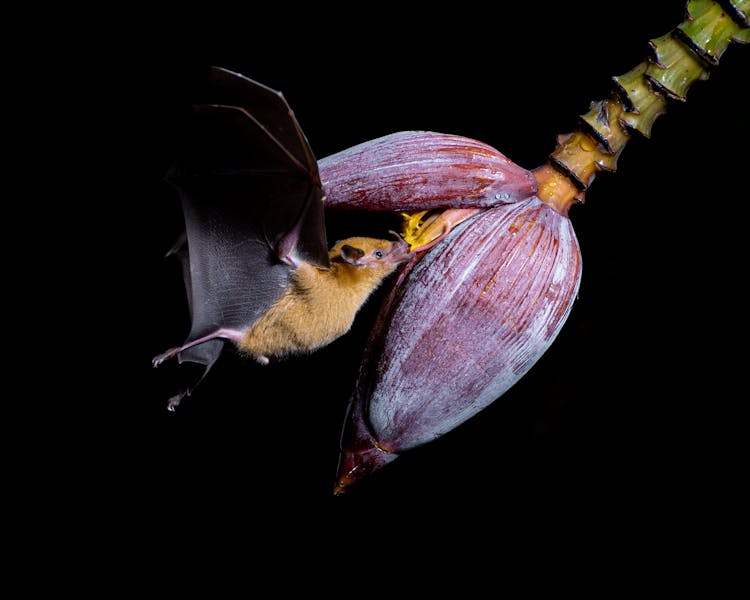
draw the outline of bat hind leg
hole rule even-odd
[[[187,349],[208,341],[214,339],[220,338],[229,340],[239,344],[245,332],[225,328],[221,328],[212,333],[187,343],[181,346],[172,348],[165,352],[153,358],[152,363],[153,367],[157,367],[167,360],[171,359],[181,352]]]
[[[184,348],[181,347],[174,347],[163,353],[157,356],[152,359],[152,365],[155,369],[157,367],[167,360],[172,358]]]

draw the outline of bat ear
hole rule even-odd
[[[354,247],[347,244],[342,246],[341,251],[341,257],[347,262],[355,266],[360,266],[361,264],[360,260],[365,254],[363,250]]]

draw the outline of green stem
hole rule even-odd
[[[687,4],[687,19],[668,34],[650,41],[653,56],[623,75],[614,77],[615,93],[608,99],[592,103],[589,112],[581,116],[583,128],[558,137],[558,144],[547,163],[535,171],[540,185],[538,197],[565,214],[575,201],[579,202],[599,171],[616,171],[618,158],[634,131],[649,138],[655,120],[666,111],[669,100],[684,101],[688,90],[695,81],[707,79],[711,68],[717,66],[722,55],[731,42],[750,43],[750,0],[728,0],[722,4],[713,0],[690,0]]]

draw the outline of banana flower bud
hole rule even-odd
[[[392,281],[372,330],[344,428],[336,493],[394,459],[401,453],[428,442],[457,427],[499,397],[527,372],[554,340],[566,320],[577,292],[581,271],[580,250],[569,218],[535,197],[536,181],[533,175],[485,144],[456,136],[419,132],[403,132],[362,144],[319,162],[327,201],[332,207],[374,210],[425,211],[449,207],[455,210],[407,216],[405,236],[417,255]],[[428,253],[418,251],[434,245]]]

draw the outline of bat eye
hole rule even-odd
[[[374,254],[377,259],[381,259],[383,256],[383,252],[380,250],[376,250],[374,253]]]

